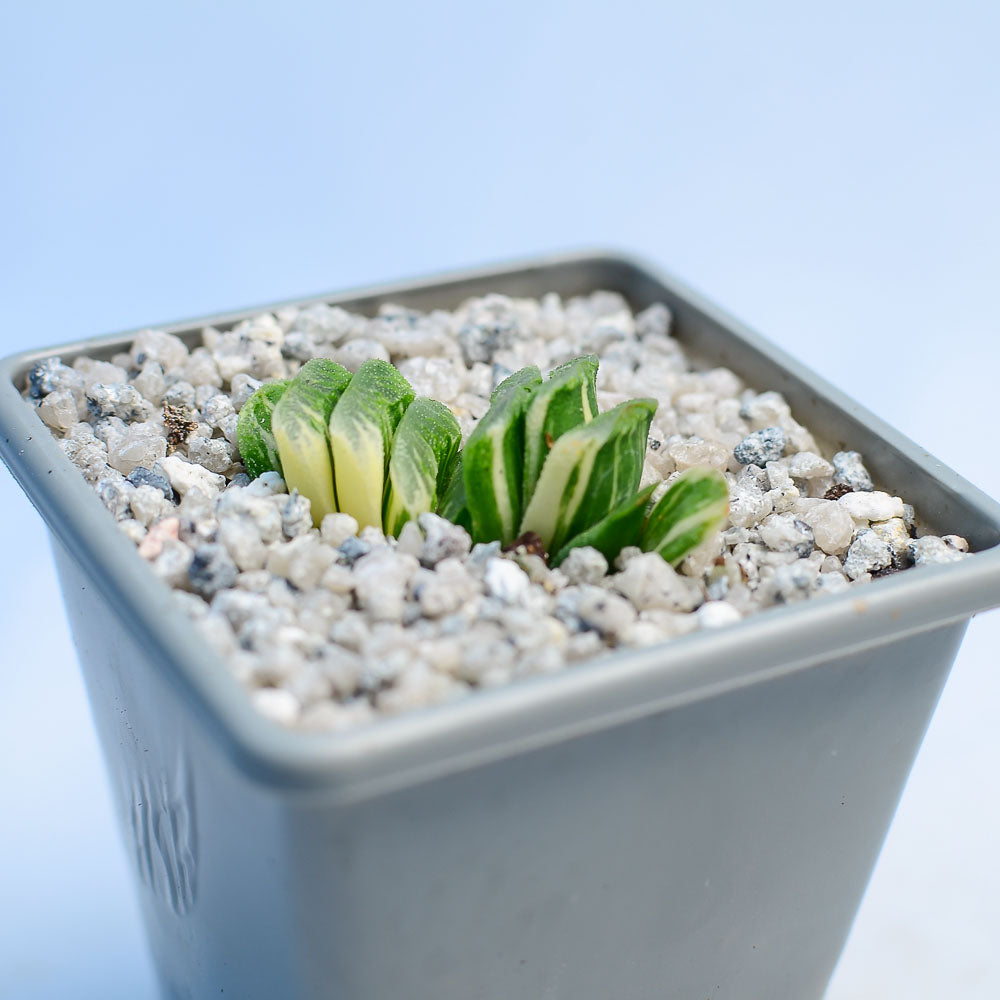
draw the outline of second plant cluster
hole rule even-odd
[[[534,365],[506,377],[492,393],[490,406],[461,449],[460,424],[443,403],[415,395],[407,380],[388,362],[371,358],[353,375],[334,361],[318,359],[307,362],[293,379],[264,384],[243,407],[239,416],[238,445],[250,477],[274,470],[310,500],[315,525],[337,510],[352,515],[361,527],[372,526],[397,537],[405,523],[433,511],[466,528],[475,542],[499,541],[505,546],[525,537],[549,554],[551,565],[558,565],[574,547],[592,546],[611,562],[625,546],[638,545],[675,565],[722,524],[728,511],[728,486],[718,471],[702,468],[686,470],[653,505],[654,484],[639,489],[649,429],[658,404],[653,398],[633,399],[598,414],[596,394],[597,357],[587,354],[558,367],[545,379]]]

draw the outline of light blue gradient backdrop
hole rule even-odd
[[[0,12],[0,353],[204,312],[552,249],[604,244],[641,252],[675,272],[777,341],[995,496],[1000,494],[996,436],[1000,175],[1000,7],[987,3],[843,3],[828,12],[803,3],[509,2],[502,4],[21,4]],[[6,472],[0,472],[2,695],[0,706],[0,996],[22,1000],[151,997],[152,975],[61,608],[41,523]],[[919,761],[831,992],[830,999],[996,997],[1000,977],[997,773],[997,615],[974,622]]]

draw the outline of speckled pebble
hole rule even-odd
[[[872,523],[872,529],[888,546],[892,555],[892,565],[898,569],[904,568],[912,562],[910,547],[912,541],[908,527],[902,518],[898,517],[882,522]]]
[[[424,566],[432,567],[443,559],[451,557],[461,557],[470,551],[471,539],[467,532],[462,528],[433,513],[424,513],[418,519],[418,523],[425,536],[420,555],[420,561]]]
[[[918,567],[951,563],[960,561],[966,557],[966,553],[959,548],[949,544],[945,539],[934,536],[925,536],[911,541],[909,548],[909,553],[914,563]]]
[[[161,492],[165,499],[173,500],[175,495],[168,478],[163,471],[161,466],[157,464],[151,469],[136,465],[128,474],[126,479],[135,486],[149,486]]]
[[[859,531],[855,540],[848,551],[844,566],[846,575],[855,581],[862,576],[889,568],[893,561],[892,551],[887,543],[874,531],[869,528],[864,528]]]
[[[114,416],[126,421],[143,420],[151,411],[150,405],[133,386],[124,383],[116,384],[95,383],[88,387],[86,394],[88,409],[95,418]]]
[[[219,590],[232,587],[236,582],[237,568],[223,545],[217,544],[204,545],[195,550],[188,568],[188,578],[194,590],[203,597],[210,598]]]
[[[832,461],[834,469],[834,482],[850,487],[854,491],[864,492],[874,490],[874,485],[872,479],[863,462],[861,454],[855,451],[842,451],[834,454]]]
[[[793,552],[800,558],[808,556],[813,550],[815,545],[815,537],[812,527],[805,521],[790,513],[776,513],[766,518],[759,526],[760,540],[775,552]]]
[[[637,615],[635,606],[619,595],[597,587],[585,586],[577,606],[577,614],[586,627],[595,629],[603,635],[614,638],[620,635],[635,622]]]
[[[787,443],[787,435],[781,427],[771,426],[753,432],[742,440],[734,449],[733,453],[736,460],[743,465],[753,465],[764,467],[767,462],[774,461],[782,457]]]

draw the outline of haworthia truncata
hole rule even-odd
[[[651,496],[658,484],[654,483],[644,488],[613,510],[604,518],[575,536],[562,547],[551,559],[551,566],[558,566],[575,547],[590,546],[600,551],[611,565],[624,547],[636,544]]]
[[[289,380],[282,380],[267,383],[259,387],[241,408],[237,425],[237,445],[247,473],[252,479],[270,471],[282,472],[280,457],[272,429],[272,417],[274,408],[289,384]]]
[[[453,523],[462,527],[471,534],[471,519],[467,502],[463,469],[463,453],[460,452],[456,457],[441,493],[437,513]]]
[[[576,358],[553,370],[546,381],[533,394],[527,409],[525,419],[524,472],[522,494],[525,505],[529,502],[547,455],[557,439],[576,426],[588,422],[597,415],[596,384],[598,360],[594,354]]]
[[[655,551],[671,564],[675,564],[724,524],[729,508],[729,490],[725,479],[717,470],[696,466],[685,471],[675,480],[651,511],[640,535],[639,544],[644,551]]]
[[[405,521],[417,519],[420,514],[434,510],[438,499],[445,487],[461,442],[461,429],[455,417],[443,403],[422,396],[411,403],[399,423],[392,444],[384,509],[384,531],[397,537]]]
[[[294,488],[310,500],[313,522],[318,527],[325,515],[336,511],[333,470],[327,429],[331,412],[351,382],[352,376],[345,368],[327,359],[312,359],[303,366],[275,405],[271,425],[281,462],[283,476],[290,491]]]
[[[526,408],[534,391],[542,382],[540,371],[533,365],[514,373],[502,382],[492,394],[490,408],[470,435],[463,452],[463,472],[465,489],[474,541],[500,540],[505,545],[514,540],[521,514],[524,453],[524,421]]]
[[[641,477],[649,426],[658,404],[655,399],[639,399],[626,402],[563,434],[551,449],[521,523],[520,532],[537,532],[549,552],[558,552],[567,541],[604,517],[636,491]]]
[[[407,380],[389,363],[380,359],[369,359],[362,364],[329,418],[329,433],[339,510],[355,517],[361,527],[372,526],[382,530],[382,503],[386,472],[395,429],[415,396]]]

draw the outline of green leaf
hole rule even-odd
[[[716,470],[703,467],[694,467],[683,472],[672,484],[650,513],[640,535],[640,547],[645,551],[657,551],[667,562],[676,565],[691,551],[722,526],[728,514],[729,506],[729,490],[725,478]]]
[[[653,492],[658,484],[654,483],[644,488],[613,510],[604,518],[575,536],[561,548],[551,560],[551,566],[558,566],[574,548],[588,546],[599,550],[611,565],[624,547],[637,544],[639,534],[646,516],[646,510]]]
[[[369,359],[362,364],[330,416],[329,433],[339,510],[355,517],[360,527],[371,526],[382,529],[382,503],[386,472],[394,433],[407,408],[414,399],[414,393],[406,379],[390,364],[380,359]]]
[[[499,540],[507,545],[515,536],[522,509],[521,499],[524,455],[524,425],[525,411],[533,393],[542,381],[539,369],[533,365],[512,374],[500,384],[491,396],[491,406],[468,438],[463,454],[464,482],[474,541]]]
[[[642,472],[649,426],[658,404],[655,399],[639,399],[626,402],[563,434],[551,449],[521,523],[519,533],[532,531],[538,534],[549,551],[559,551],[565,542],[600,520],[637,490]]]
[[[314,359],[306,363],[288,386],[274,408],[271,425],[281,461],[283,476],[290,491],[294,488],[310,500],[313,521],[317,527],[325,515],[336,511],[333,473],[327,428],[330,414],[352,380],[351,374],[343,367],[327,359]]]
[[[465,490],[465,485],[463,465],[463,454],[461,451],[456,457],[447,475],[445,484],[440,493],[441,498],[438,506],[437,513],[453,523],[462,527],[471,534],[471,516],[469,512]]]
[[[384,520],[386,533],[398,536],[403,524],[433,510],[461,444],[461,430],[455,417],[444,404],[422,396],[414,400],[404,414],[396,430],[390,458],[386,491]]]
[[[269,471],[283,472],[277,445],[272,430],[272,418],[274,407],[290,383],[288,379],[266,383],[259,387],[241,408],[237,425],[237,445],[248,475],[255,478]]]
[[[525,428],[524,475],[522,493],[525,505],[529,502],[546,458],[555,441],[567,431],[597,416],[596,377],[599,362],[595,355],[585,355],[577,358],[555,369],[533,395],[526,411]]]

